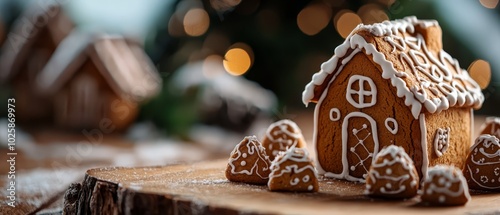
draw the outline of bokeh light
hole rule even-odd
[[[249,69],[251,65],[251,58],[247,51],[241,48],[230,48],[226,53],[224,57],[223,64],[224,67],[226,71],[230,74],[235,76],[239,76],[245,74]]]
[[[361,18],[355,13],[349,10],[343,10],[339,12],[338,12],[334,18],[334,24],[337,31],[343,38],[346,38],[356,26],[362,22]]]
[[[497,4],[498,6],[499,0],[480,0],[481,5],[482,5],[487,8],[492,9],[496,8]]]
[[[481,88],[482,89],[486,89],[491,80],[491,70],[490,65],[487,61],[479,59],[477,60],[476,60],[469,66],[468,71],[471,77],[478,83]]]
[[[193,8],[188,11],[184,17],[183,22],[184,29],[187,34],[191,36],[199,36],[204,34],[208,29],[210,21],[210,19],[207,12],[203,9],[199,8]]]
[[[332,12],[330,8],[326,4],[317,2],[319,3],[314,3],[307,6],[298,13],[297,20],[297,24],[300,30],[305,34],[311,36],[317,34],[327,26],[332,16]]]
[[[360,17],[363,23],[365,24],[369,24],[378,23],[389,19],[388,15],[386,13],[382,8],[380,5],[374,4],[366,4],[359,8],[359,9],[357,13]]]

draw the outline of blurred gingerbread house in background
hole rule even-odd
[[[157,94],[161,87],[161,80],[153,64],[144,51],[140,43],[121,36],[112,36],[101,33],[85,33],[73,29],[73,22],[64,14],[63,9],[57,1],[43,2],[33,3],[15,23],[6,41],[3,45],[0,60],[0,81],[11,88],[16,99],[16,110],[19,121],[25,125],[54,125],[61,128],[77,129],[90,128],[99,128],[103,122],[117,130],[122,130],[132,123],[138,114],[138,103]]]
[[[161,80],[154,66],[138,43],[119,36],[102,35],[96,36],[75,31],[61,43],[45,67],[37,76],[36,90],[44,96],[53,98],[54,114],[55,123],[60,126],[75,128],[98,127],[102,119],[110,119],[118,130],[125,127],[133,122],[138,112],[137,103],[157,94],[161,87]]]
[[[50,1],[50,3],[43,6],[40,4],[32,4],[15,22],[12,27],[12,31],[8,35],[1,51],[0,62],[0,83],[7,84],[13,89],[16,102],[17,119],[21,121],[28,121],[32,122],[41,120],[45,121],[50,120],[51,103],[45,98],[38,94],[36,90],[33,88],[37,74],[45,65],[59,44],[69,33],[73,27],[73,23],[64,13],[60,5],[54,1]]]

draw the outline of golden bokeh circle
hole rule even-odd
[[[316,4],[311,4],[302,9],[299,13],[297,17],[297,24],[300,30],[305,34],[311,36],[315,35],[325,28],[328,24],[331,18],[332,14],[331,10],[326,4],[320,3],[314,3]]]
[[[469,66],[468,71],[472,79],[474,79],[481,89],[486,89],[491,80],[491,69],[490,65],[487,61],[479,59],[480,60],[476,60]]]
[[[344,10],[337,13],[337,14],[334,18],[334,24],[337,31],[343,38],[346,38],[352,31],[356,26],[362,23],[362,21],[360,17],[355,13],[349,10]]]
[[[225,57],[224,55],[223,65],[226,71],[230,74],[236,76],[240,76],[246,73],[250,67],[251,65],[251,58],[249,54],[244,49],[240,48],[232,48],[226,52]]]
[[[493,9],[496,8],[499,2],[499,0],[480,0],[481,5],[489,9]]]
[[[191,8],[185,15],[183,21],[184,30],[188,35],[193,36],[198,36],[202,35],[207,31],[209,27],[210,19],[208,14],[204,9],[198,8]]]

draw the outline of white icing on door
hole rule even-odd
[[[370,107],[376,104],[376,96],[377,90],[375,85],[372,79],[368,77],[359,75],[353,75],[349,80],[346,92],[346,98],[350,104],[357,108],[363,108]],[[359,90],[355,90],[353,85],[357,82]],[[368,82],[368,88],[365,88],[364,82]],[[356,95],[357,97],[352,98]]]
[[[339,120],[341,116],[340,114],[340,110],[337,108],[332,108],[330,111],[330,120],[333,121],[337,121]]]
[[[449,146],[449,134],[450,128],[446,127],[448,128],[438,128],[435,135],[434,142],[434,150],[437,156],[440,157],[445,153]]]
[[[376,123],[373,118],[366,114],[361,112],[352,112],[344,118],[342,126],[342,155],[343,171],[340,175],[345,179],[353,181],[364,182],[370,165],[374,157],[378,152],[379,145],[378,140],[378,135]],[[361,118],[367,120],[369,124],[364,124],[359,128],[355,128],[349,131],[349,123],[351,118]],[[360,168],[362,169],[363,173],[362,177],[352,175],[354,171],[358,170]],[[373,148],[369,148],[365,145],[365,141],[373,141]],[[349,147],[349,142],[355,142],[353,146]],[[354,160],[355,161],[349,164],[349,160]],[[355,138],[354,140],[349,138]]]
[[[388,131],[392,133],[392,134],[396,134],[398,131],[398,124],[396,120],[394,118],[388,117],[385,121],[385,125]],[[390,125],[391,123],[392,125],[392,126]]]

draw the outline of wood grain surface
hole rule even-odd
[[[260,186],[229,182],[224,175],[227,160],[223,159],[192,164],[157,167],[131,168],[101,168],[87,170],[85,180],[80,184],[73,184],[66,194],[65,205],[64,209],[66,213],[90,214],[99,212],[105,214],[245,214],[416,214],[489,214],[500,213],[500,194],[483,194],[474,193],[470,202],[466,206],[452,207],[430,207],[419,204],[418,197],[404,201],[391,201],[366,197],[363,193],[364,185],[329,179],[320,181],[320,193],[300,193],[272,192],[268,191],[266,186]]]

